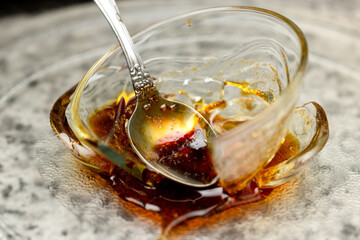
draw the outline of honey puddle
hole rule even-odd
[[[94,153],[90,153],[85,156],[79,155],[81,146],[68,125],[65,115],[65,110],[69,103],[69,98],[75,89],[71,89],[56,102],[50,116],[52,126],[68,147],[86,164],[96,165],[99,173],[113,188],[122,199],[138,207],[140,212],[147,211],[146,217],[156,221],[160,220],[165,236],[176,227],[186,226],[191,227],[187,224],[188,220],[196,218],[193,226],[199,226],[206,222],[210,216],[219,216],[224,217],[230,208],[260,201],[266,198],[274,190],[270,188],[261,188],[258,184],[268,181],[274,172],[277,165],[297,153],[299,148],[296,138],[290,134],[287,135],[277,154],[264,170],[248,183],[245,188],[235,194],[230,194],[217,183],[204,189],[197,189],[181,185],[160,176],[148,170],[144,170],[141,181],[122,169]],[[89,125],[94,134],[120,153],[127,152],[127,166],[130,170],[139,161],[131,146],[125,130],[125,126],[135,107],[135,98],[122,93],[116,102],[105,106],[94,112],[89,119]],[[212,118],[214,109],[226,107],[226,102],[217,102],[198,110],[210,121],[216,130],[216,125],[221,125],[221,129],[229,129],[241,123],[241,121],[233,121],[217,116]],[[269,95],[262,93],[251,93],[263,98],[269,98]],[[161,150],[166,156],[172,148],[164,148]],[[66,134],[68,138],[62,138],[60,134]],[[211,160],[205,167],[211,166]]]

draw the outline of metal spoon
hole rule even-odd
[[[158,153],[153,149],[158,144],[167,140],[173,142],[185,135],[187,132],[195,129],[195,132],[187,146],[191,147],[193,152],[200,151],[203,147],[207,148],[211,140],[216,134],[210,124],[195,110],[191,107],[182,103],[168,100],[162,97],[157,90],[138,53],[124,23],[123,23],[118,9],[114,0],[94,0],[97,5],[104,15],[111,26],[121,46],[127,61],[137,102],[136,107],[132,115],[127,124],[127,133],[129,137],[133,148],[142,161],[146,164],[148,168],[161,174],[177,182],[194,187],[205,187],[210,185],[217,181],[217,174],[212,174],[205,176],[208,173],[196,174],[190,174],[185,170],[181,170],[177,168],[172,164],[168,165],[157,161]]]

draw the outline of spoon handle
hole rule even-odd
[[[149,95],[149,92],[153,92],[155,88],[152,80],[149,74],[145,68],[139,54],[136,49],[131,37],[126,27],[121,18],[120,13],[116,4],[115,0],[93,0],[97,5],[105,17],[112,28],[117,38],[124,53],[127,62],[131,77],[134,90],[136,95],[139,96]]]

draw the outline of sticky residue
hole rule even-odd
[[[191,25],[192,27],[192,19],[187,19],[186,24],[188,24],[186,25],[190,27]]]

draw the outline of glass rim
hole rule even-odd
[[[148,32],[170,22],[200,14],[212,12],[231,11],[237,11],[252,12],[256,14],[263,14],[279,20],[284,23],[292,29],[296,35],[301,47],[301,54],[298,66],[289,84],[275,102],[271,104],[254,118],[217,137],[219,141],[230,138],[242,132],[251,126],[255,126],[262,122],[260,121],[280,107],[279,105],[286,103],[287,99],[291,98],[293,91],[301,86],[303,76],[307,67],[308,59],[308,48],[306,39],[300,28],[292,21],[288,18],[278,13],[271,10],[249,6],[228,6],[226,7],[214,7],[197,10],[192,11],[168,18],[143,28],[132,35],[133,39],[146,32]],[[90,143],[90,145],[97,145],[96,142],[101,142],[101,140],[91,134],[90,131],[82,121],[78,113],[79,109],[80,98],[83,90],[91,76],[95,73],[100,65],[110,56],[118,50],[119,50],[121,45],[117,44],[100,58],[86,73],[79,83],[74,93],[71,105],[71,119],[76,126],[77,127],[72,129],[80,141],[84,141]]]

